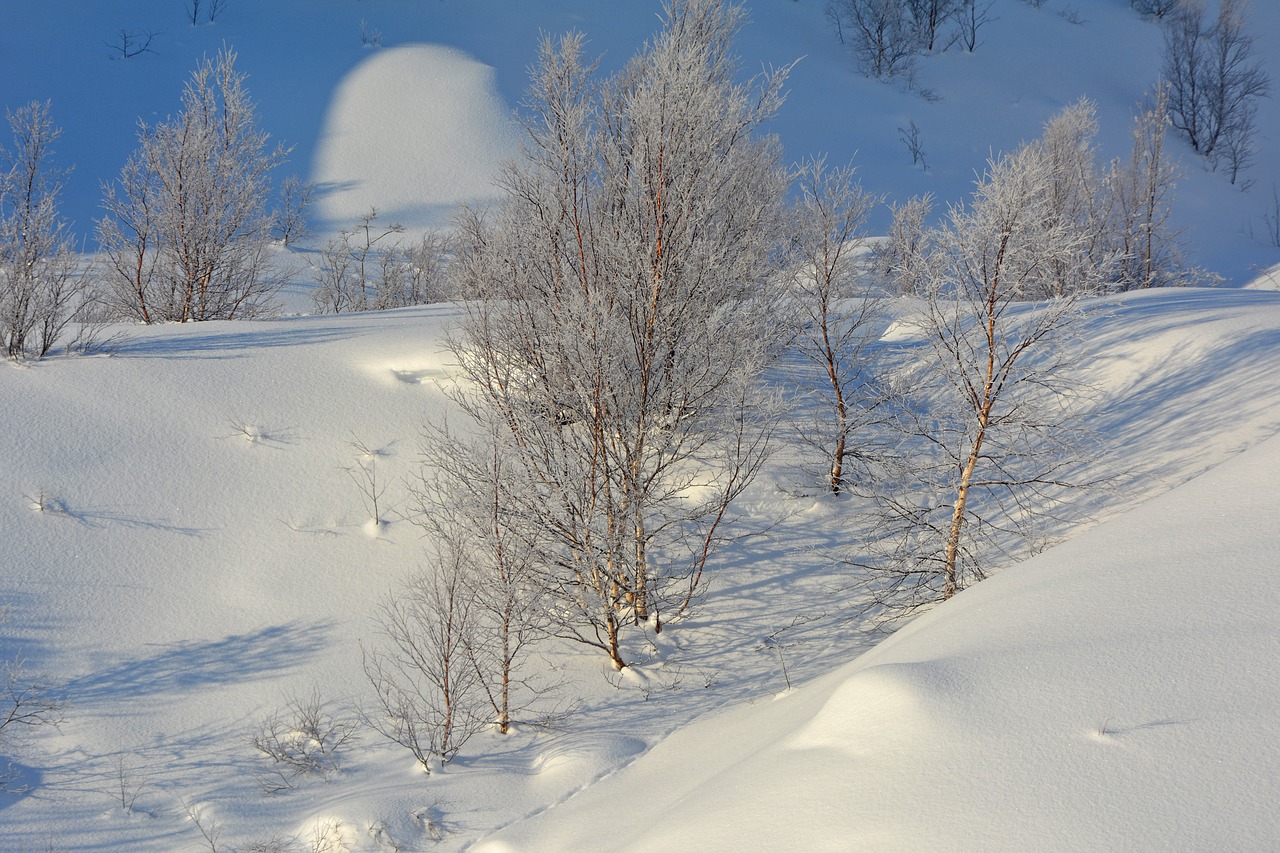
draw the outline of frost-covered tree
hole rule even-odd
[[[294,174],[281,183],[279,203],[273,215],[272,231],[274,238],[286,246],[290,246],[308,235],[310,231],[310,224],[308,220],[309,209],[314,199],[316,188],[314,183],[304,182]]]
[[[926,355],[897,377],[901,388],[896,423],[902,444],[881,469],[873,491],[880,507],[875,523],[880,540],[871,558],[852,560],[871,569],[884,602],[906,609],[946,598],[983,577],[997,556],[1036,533],[1072,484],[1068,471],[1081,455],[1071,407],[1080,387],[1074,378],[1079,355],[1070,345],[1084,298],[1103,289],[1105,267],[1088,262],[1095,236],[1088,221],[1066,215],[1053,187],[1066,178],[1053,172],[1064,167],[1044,138],[992,161],[967,206],[953,208],[931,239],[927,283],[918,314],[909,325],[919,329]],[[1045,137],[1055,135],[1051,121]]]
[[[314,308],[318,313],[342,313],[354,311],[385,310],[440,301],[446,297],[446,259],[449,247],[446,236],[438,232],[427,232],[406,247],[403,241],[404,228],[401,224],[376,225],[379,213],[373,208],[354,227],[340,231],[321,251],[321,262],[315,273]]]
[[[1094,142],[1098,129],[1095,107],[1088,100],[1082,99],[1055,114],[1046,124],[1040,139],[1030,144],[1035,150],[1035,157],[1044,162],[1046,220],[1042,225],[1048,232],[1059,226],[1067,233],[1080,235],[1084,242],[1083,251],[1076,253],[1056,253],[1048,256],[1049,274],[1044,277],[1048,290],[1041,294],[1027,294],[1025,298],[1063,296],[1081,282],[1109,276],[1116,257],[1110,232],[1110,198],[1099,163]],[[1084,264],[1085,269],[1071,269],[1064,266],[1070,263]]]
[[[427,569],[404,582],[381,602],[378,617],[378,639],[364,650],[363,666],[376,696],[376,709],[366,717],[381,734],[408,750],[425,770],[430,770],[433,758],[446,763],[487,723],[480,714],[477,676],[467,657],[467,642],[472,629],[473,588],[467,583],[466,557],[454,541],[443,541]]]
[[[502,735],[549,689],[527,671],[527,658],[534,645],[546,636],[549,623],[547,581],[542,558],[551,539],[523,510],[528,501],[512,495],[509,490],[530,488],[524,477],[511,476],[508,467],[521,461],[508,448],[509,437],[503,425],[490,420],[474,436],[462,437],[442,428],[428,431],[420,477],[413,487],[415,502],[412,520],[424,529],[431,541],[452,543],[449,547],[460,555],[464,582],[470,591],[469,615],[463,640],[466,659],[475,676],[476,692],[488,703],[494,725]]]
[[[797,226],[792,242],[793,283],[792,294],[799,313],[797,348],[803,357],[818,368],[822,376],[816,387],[817,403],[814,422],[800,428],[801,438],[823,457],[827,487],[836,495],[846,490],[850,475],[849,462],[864,455],[856,444],[858,430],[867,424],[875,407],[863,398],[871,377],[868,349],[880,330],[874,327],[878,301],[867,297],[865,283],[867,264],[863,234],[868,216],[881,199],[861,189],[852,166],[829,169],[821,159],[802,165],[797,181],[800,196],[792,213]]]
[[[515,462],[506,470],[529,485],[508,491],[555,541],[544,557],[552,575],[558,634],[603,650],[622,668],[619,634],[625,624],[648,622],[656,629],[694,601],[708,560],[721,540],[732,503],[749,482],[766,450],[771,406],[757,377],[780,344],[776,303],[779,221],[787,180],[776,141],[756,133],[780,104],[783,72],[741,83],[731,42],[744,16],[740,7],[715,0],[675,0],[665,6],[663,28],[620,73],[598,82],[578,35],[544,40],[528,99],[522,157],[502,178],[504,200],[486,217],[472,211],[462,221],[455,277],[468,302],[452,347],[466,381],[457,394],[465,409],[503,424]]]
[[[11,147],[0,150],[0,344],[9,358],[45,357],[72,321],[88,307],[92,299],[80,273],[80,261],[68,225],[59,210],[59,197],[67,173],[51,167],[52,146],[62,133],[53,123],[50,103],[35,102],[6,114],[13,141]]]
[[[139,145],[114,183],[103,185],[105,216],[98,222],[98,240],[106,259],[116,309],[122,314],[146,322],[233,319],[261,314],[282,282],[271,264],[270,172],[288,153],[283,147],[269,147],[267,134],[258,128],[255,106],[244,85],[245,75],[235,70],[236,53],[225,48],[213,59],[203,59],[184,88],[180,114],[154,125],[140,124]]]
[[[925,261],[929,254],[926,244],[929,235],[927,220],[933,208],[932,195],[911,197],[906,203],[892,205],[892,218],[887,239],[877,246],[874,253],[877,273],[882,282],[891,292],[907,296],[915,295],[923,290],[926,267]]]
[[[1112,162],[1107,178],[1113,220],[1110,231],[1119,261],[1113,286],[1120,290],[1193,284],[1211,278],[1202,270],[1189,266],[1184,257],[1181,232],[1171,222],[1173,196],[1179,175],[1178,167],[1164,147],[1169,123],[1167,90],[1160,86],[1149,104],[1135,116],[1130,158]]]

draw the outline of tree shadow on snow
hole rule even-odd
[[[309,324],[301,328],[282,329],[274,323],[272,327],[230,332],[206,332],[202,329],[190,334],[177,334],[143,338],[132,338],[120,346],[115,354],[115,358],[214,359],[240,358],[252,351],[273,348],[310,345],[349,338],[358,333],[354,329],[326,327]]]
[[[285,671],[312,656],[325,645],[329,624],[316,623],[307,625],[291,624],[270,626],[247,634],[230,635],[213,641],[186,640],[164,645],[161,650],[143,657],[107,663],[90,673],[68,682],[65,689],[78,703],[110,698],[131,699],[250,679]]]
[[[42,498],[41,511],[70,519],[88,528],[96,529],[111,525],[116,525],[129,528],[157,530],[201,539],[211,531],[207,529],[180,526],[164,519],[152,518],[129,514],[109,509],[94,507],[74,506],[59,498]]]

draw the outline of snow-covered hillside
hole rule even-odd
[[[611,843],[679,849],[844,847],[849,839],[891,847],[1023,848],[1038,837],[1061,849],[1089,848],[1107,837],[1126,849],[1163,849],[1168,838],[1233,838],[1252,848],[1273,833],[1278,687],[1268,576],[1276,507],[1274,433],[1280,425],[1280,298],[1267,292],[1161,291],[1125,297],[1094,329],[1095,418],[1110,440],[1097,470],[1129,469],[1111,512],[1174,486],[1174,490],[969,591],[903,629],[868,655],[807,683],[875,643],[832,597],[848,578],[812,552],[841,542],[848,504],[794,495],[795,475],[783,456],[745,503],[754,521],[789,520],[731,550],[700,613],[628,648],[638,665],[612,676],[599,653],[554,646],[545,649],[580,708],[556,729],[477,738],[444,771],[425,778],[404,751],[365,731],[336,777],[268,798],[255,780],[265,764],[247,741],[288,698],[318,690],[342,713],[371,697],[359,663],[378,599],[421,562],[418,528],[400,520],[374,529],[349,469],[365,444],[389,487],[384,504],[403,508],[423,420],[439,418],[450,366],[439,350],[452,309],[135,329],[112,357],[56,359],[0,372],[0,398],[13,448],[0,462],[4,482],[6,636],[34,670],[59,674],[72,700],[63,728],[12,742],[34,789],[3,801],[0,817],[13,848],[196,850],[200,841],[181,804],[198,807],[233,850],[276,834],[305,838],[320,824],[337,819],[355,850],[374,850],[372,826],[416,850],[431,845],[422,814],[448,832],[440,849],[458,849],[504,825],[506,849],[610,849],[594,837],[607,821]],[[595,790],[592,782],[630,764]]]
[[[459,309],[446,305],[358,315],[306,316],[309,283],[299,273],[282,319],[124,328],[109,354],[0,365],[1,481],[0,652],[66,688],[65,723],[0,742],[26,792],[0,795],[0,850],[216,850],[1001,849],[1266,849],[1280,843],[1280,670],[1270,578],[1280,500],[1280,295],[1265,270],[1280,259],[1262,230],[1280,160],[1280,107],[1266,100],[1259,114],[1259,158],[1247,193],[1185,156],[1178,214],[1196,260],[1243,287],[1130,294],[1110,301],[1085,330],[1089,412],[1102,448],[1085,473],[1117,475],[1066,540],[883,637],[850,618],[849,575],[821,555],[843,543],[857,507],[798,489],[797,448],[785,446],[741,503],[749,524],[767,530],[727,548],[702,609],[660,633],[631,636],[622,674],[595,651],[551,642],[538,652],[559,685],[556,724],[476,737],[452,763],[427,777],[402,750],[363,725],[340,753],[340,770],[268,796],[259,778],[270,769],[249,741],[290,698],[320,694],[344,722],[372,703],[361,650],[376,641],[376,605],[425,560],[421,530],[404,520],[423,424],[445,418],[452,366],[443,341]],[[341,228],[370,206],[417,228],[444,222],[456,202],[492,198],[491,175],[518,143],[508,112],[519,102],[539,32],[583,28],[607,70],[622,64],[654,29],[659,2],[624,0],[274,0],[231,0],[216,23],[191,27],[178,0],[0,2],[0,103],[9,108],[49,97],[60,125],[59,162],[75,166],[65,208],[89,236],[101,181],[112,178],[134,145],[134,124],[176,111],[182,81],[202,53],[234,45],[265,129],[295,148],[286,170],[320,183],[320,230]],[[821,0],[753,0],[740,45],[747,71],[794,62],[789,97],[774,125],[791,160],[826,152],[835,163],[855,157],[867,188],[899,200],[921,192],[958,202],[988,155],[1036,135],[1047,116],[1084,95],[1097,103],[1106,157],[1127,152],[1130,110],[1158,74],[1160,32],[1118,0],[996,0],[978,51],[923,58],[916,83],[938,99],[861,77],[825,22]],[[121,30],[156,33],[153,53],[113,61],[109,44]],[[1263,47],[1280,37],[1280,4],[1253,4]],[[372,524],[361,477],[371,470],[386,487],[381,524]],[[913,166],[897,128],[919,125],[928,168]]]
[[[606,72],[620,66],[656,28],[659,0],[557,0],[532,4],[493,0],[342,0],[227,3],[215,22],[193,27],[183,15],[191,0],[47,0],[5,4],[0,39],[0,103],[10,110],[34,100],[52,99],[55,118],[66,130],[58,146],[59,163],[76,166],[66,195],[66,211],[86,236],[99,212],[100,182],[114,178],[134,145],[137,120],[156,121],[176,111],[182,83],[200,57],[228,44],[237,50],[264,128],[294,150],[282,172],[318,182],[326,196],[318,210],[328,228],[344,227],[372,204],[389,220],[421,225],[447,219],[447,206],[462,198],[486,198],[492,167],[514,144],[500,118],[521,103],[540,34],[582,29]],[[1157,25],[1141,20],[1123,0],[1048,0],[1037,8],[1023,0],[996,0],[975,53],[956,50],[920,59],[913,93],[903,81],[886,84],[864,78],[824,17],[824,0],[758,0],[748,3],[752,21],[739,40],[745,73],[794,63],[788,101],[772,126],[793,161],[824,153],[835,163],[857,162],[867,188],[896,200],[930,192],[942,203],[962,200],[989,155],[1036,136],[1047,117],[1084,96],[1097,103],[1103,157],[1126,156],[1133,108],[1159,77],[1161,36]],[[1188,231],[1197,260],[1239,285],[1276,261],[1262,216],[1275,210],[1272,187],[1280,182],[1280,105],[1270,98],[1259,104],[1257,164],[1245,175],[1253,187],[1246,193],[1206,169],[1181,142],[1185,173],[1177,219]],[[1260,49],[1280,27],[1280,6],[1252,3]],[[121,61],[116,48],[122,32],[155,35],[152,51]],[[899,129],[918,125],[927,169],[914,166]],[[1280,74],[1263,48],[1260,55],[1273,78]],[[375,34],[382,48],[363,45]]]

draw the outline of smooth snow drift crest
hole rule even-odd
[[[326,115],[312,172],[320,193],[318,212],[327,230],[354,226],[359,218],[375,207],[383,224],[400,223],[411,231],[444,225],[457,203],[487,199],[502,162],[514,154],[516,145],[511,112],[497,92],[494,70],[456,49],[428,44],[379,50],[353,70],[336,89]]]

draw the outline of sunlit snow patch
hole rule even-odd
[[[559,738],[551,742],[533,759],[531,767],[542,784],[558,782],[561,778],[578,779],[583,778],[594,779],[598,778],[645,749],[645,742],[636,738],[613,734],[596,734],[584,733]]]
[[[923,332],[918,322],[908,319],[901,319],[891,322],[879,339],[887,343],[909,341],[919,338]]]
[[[449,379],[451,374],[443,358],[425,354],[403,354],[395,356],[372,358],[362,361],[360,368],[384,385],[397,386],[434,385]]]
[[[379,50],[348,74],[335,91],[326,116],[311,175],[320,188],[319,212],[328,228],[351,227],[372,208],[379,210],[379,222],[403,224],[412,231],[445,224],[457,203],[492,197],[492,181],[504,159],[512,157],[517,147],[509,109],[496,91],[494,70],[455,49],[429,44]]]
[[[790,746],[800,749],[835,749],[855,754],[868,749],[891,749],[934,728],[937,722],[931,705],[941,687],[938,672],[923,664],[875,666],[858,672],[836,690],[816,716],[791,737]]]

